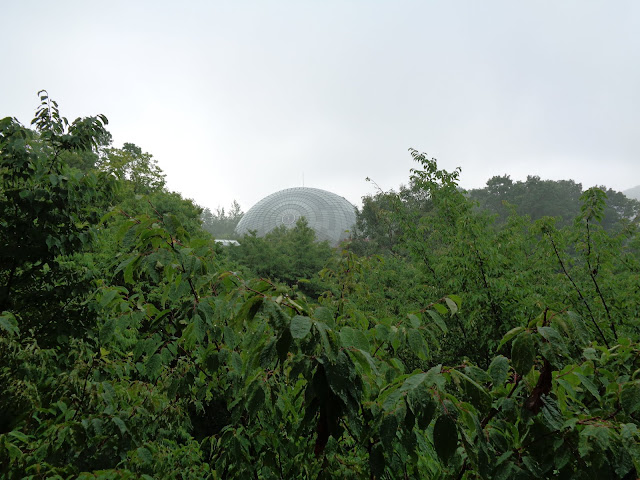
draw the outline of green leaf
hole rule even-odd
[[[525,328],[521,326],[512,329],[504,335],[498,346],[498,350],[506,343],[514,337],[519,334],[525,330]]]
[[[136,449],[136,453],[138,457],[144,465],[150,464],[153,460],[153,457],[151,453],[147,448],[143,447],[138,447],[140,448]]]
[[[594,446],[600,447],[598,448],[606,451],[610,445],[610,429],[604,426],[598,425],[586,425],[583,430],[580,431],[580,438],[578,450],[583,457],[588,455],[590,451],[594,451]]]
[[[361,330],[357,330],[352,327],[346,326],[341,329],[339,334],[340,336],[341,343],[343,347],[354,347],[364,351],[368,352],[370,348],[368,340],[365,335]]]
[[[349,349],[349,352],[355,360],[362,367],[363,371],[367,374],[373,373],[377,375],[378,371],[374,361],[369,353],[356,348],[351,348],[353,349]]]
[[[440,329],[443,333],[447,333],[448,332],[448,328],[442,317],[441,317],[439,313],[433,310],[429,309],[427,312],[433,320],[434,322]]]
[[[493,359],[489,367],[488,372],[491,377],[494,387],[496,387],[504,384],[509,370],[509,362],[507,358],[501,355],[499,355]]]
[[[600,395],[597,388],[593,382],[582,374],[576,372],[575,374],[577,378],[579,378],[583,386],[598,400],[600,400]]]
[[[424,339],[422,335],[419,330],[415,329],[409,329],[407,332],[407,337],[408,343],[410,350],[420,358],[426,360],[428,352]]]
[[[564,422],[564,418],[558,407],[557,403],[551,398],[547,396],[543,396],[543,400],[542,417],[544,422],[550,430],[560,430]]]
[[[286,360],[292,340],[292,336],[289,329],[284,329],[282,333],[276,344],[276,350],[279,360],[282,364]]]
[[[529,456],[525,456],[521,459],[523,463],[527,468],[534,476],[534,478],[543,478],[543,472],[538,463],[533,457]]]
[[[626,413],[630,415],[634,413],[640,409],[640,382],[636,381],[635,382],[624,384],[621,391],[620,396],[620,403],[623,409]]]
[[[330,309],[326,307],[317,307],[313,313],[314,320],[327,324],[331,324],[333,321],[333,315]]]
[[[375,478],[383,478],[385,467],[384,449],[381,443],[377,443],[373,448],[369,457],[369,465],[372,473]]]
[[[310,333],[311,329],[312,323],[310,318],[298,315],[295,315],[292,319],[290,325],[290,330],[291,336],[295,339],[303,339]]]
[[[255,316],[263,304],[264,298],[260,295],[255,295],[243,304],[238,313],[234,322],[241,325],[243,321],[251,321]]]
[[[10,432],[9,431],[8,435],[13,437],[24,443],[28,443],[30,437],[20,431],[14,430]]]
[[[491,404],[491,398],[489,394],[482,386],[460,371],[453,369],[451,372],[452,377],[458,379],[464,392],[469,398],[474,406],[480,410],[488,410]]]
[[[532,335],[528,332],[521,332],[515,339],[512,345],[511,358],[513,366],[517,373],[522,376],[526,375],[530,371],[533,366],[535,355],[534,343]]]
[[[383,416],[380,428],[380,435],[383,446],[389,451],[393,451],[393,443],[396,438],[396,435],[399,424],[396,416],[393,412]]]
[[[259,358],[259,362],[260,366],[264,368],[269,367],[275,358],[277,351],[276,352],[277,339],[274,337],[267,342],[265,346],[260,353]]]
[[[103,326],[100,330],[99,334],[100,342],[104,344],[110,342],[113,337],[115,333],[116,325],[116,321],[112,318],[108,318]]]
[[[330,362],[325,365],[326,375],[326,379],[331,389],[336,395],[342,399],[345,405],[349,405],[349,396],[352,395],[355,399],[358,396],[357,387],[355,380],[357,376],[354,365],[350,358],[344,351],[340,351],[336,358],[335,363]]]
[[[447,315],[449,312],[447,308],[441,304],[439,303],[435,303],[431,306],[440,314],[443,315]]]
[[[15,317],[12,313],[8,312],[4,312],[0,317],[0,329],[4,330],[12,334],[18,334],[19,330],[18,331],[17,321]]]
[[[377,324],[375,328],[375,336],[378,341],[383,342],[387,341],[389,337],[390,331],[389,327],[387,325],[383,324]]]
[[[451,299],[447,297],[445,297],[445,301],[450,310],[452,315],[456,314],[458,311],[458,305]]]
[[[419,328],[421,324],[421,322],[419,318],[414,314],[408,314],[407,316],[409,320],[409,324],[414,328]]]
[[[109,290],[104,290],[103,293],[100,298],[100,305],[101,307],[105,307],[107,305],[115,298],[118,293],[118,291],[114,289],[107,289]]]
[[[434,446],[437,454],[444,463],[446,464],[451,456],[455,453],[458,443],[458,436],[456,422],[446,415],[441,415],[436,421],[433,432],[433,436]]]
[[[432,419],[436,409],[436,405],[432,398],[432,394],[425,376],[422,381],[409,390],[407,396],[407,402],[411,410],[415,416],[418,422],[418,427],[423,430],[427,428]]]
[[[127,264],[125,269],[124,270],[124,279],[125,283],[129,283],[130,284],[134,283],[133,273],[135,268],[137,267],[139,256],[135,256],[137,257],[133,257],[132,261]]]
[[[121,433],[123,434],[127,432],[127,428],[124,422],[121,418],[117,416],[113,416],[112,419],[113,423],[117,425]]]
[[[224,326],[222,330],[223,330],[223,334],[224,342],[227,344],[228,348],[233,349],[239,344],[240,340],[239,336],[235,332],[233,329],[228,326]]]
[[[266,397],[264,388],[260,385],[261,380],[256,381],[258,382],[254,382],[254,387],[248,399],[247,404],[247,412],[249,416],[254,417],[259,410],[261,409],[265,402]]]
[[[449,293],[448,298],[454,301],[459,309],[460,309],[462,304],[462,300],[460,296],[454,294],[450,294]]]
[[[314,325],[317,331],[320,336],[324,352],[330,359],[335,359],[338,353],[339,349],[339,344],[336,337],[334,333],[325,323],[321,322],[315,322]]]
[[[145,362],[145,373],[152,381],[156,379],[160,374],[162,370],[162,356],[157,353],[147,358]]]
[[[552,327],[542,326],[537,329],[541,336],[547,341],[551,348],[554,354],[562,356],[566,354],[566,348],[565,341],[556,329]]]
[[[9,453],[9,456],[10,460],[14,460],[22,458],[23,454],[21,450],[15,445],[9,441],[5,441],[3,446],[6,448]]]

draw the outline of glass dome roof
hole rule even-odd
[[[247,211],[236,227],[236,233],[243,235],[254,229],[260,237],[282,224],[291,229],[300,217],[305,217],[309,226],[315,230],[317,240],[322,241],[327,240],[331,245],[335,246],[348,237],[348,230],[352,229],[356,222],[355,207],[344,198],[333,193],[320,189],[303,187],[282,190],[265,197]]]

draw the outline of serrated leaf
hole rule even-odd
[[[145,370],[146,375],[153,381],[160,375],[162,368],[163,364],[162,363],[162,359],[161,355],[157,353],[149,357],[148,357],[144,364]]]
[[[127,264],[125,269],[124,270],[124,279],[125,283],[129,283],[130,284],[134,283],[133,274],[134,270],[138,264],[139,256],[135,257],[134,257],[132,261]]]
[[[412,328],[419,328],[421,324],[421,322],[419,318],[414,314],[408,314],[407,316],[409,320],[409,322]]]
[[[346,326],[341,329],[339,334],[340,336],[341,343],[343,347],[354,347],[364,351],[368,352],[370,347],[368,340],[365,335],[361,330],[357,330],[348,326]]]
[[[344,351],[340,351],[337,356],[335,363],[331,362],[325,365],[327,383],[333,392],[342,399],[345,405],[350,405],[349,396],[352,395],[356,399],[358,395],[354,381],[356,377],[356,373],[355,368],[350,358]]]
[[[339,350],[339,345],[333,331],[323,322],[315,322],[314,325],[317,331],[320,336],[324,352],[330,359],[335,359]]]
[[[393,447],[393,443],[396,438],[397,429],[399,425],[397,417],[392,413],[383,416],[383,418],[380,427],[380,437],[383,445],[387,450],[392,451]]]
[[[240,340],[233,329],[228,326],[223,326],[223,335],[224,341],[230,349],[234,349],[238,345]]]
[[[600,395],[597,388],[593,382],[588,378],[581,374],[576,372],[575,376],[580,379],[581,384],[598,400],[600,400]]]
[[[257,384],[253,390],[247,402],[247,412],[251,417],[255,416],[257,412],[261,409],[265,402],[266,397],[264,389],[261,384]]]
[[[377,374],[377,368],[372,358],[369,353],[356,348],[349,349],[349,351],[353,357],[363,369],[365,373],[370,374],[372,373]]]
[[[422,359],[426,359],[428,353],[424,339],[421,334],[419,330],[413,329],[409,329],[407,333],[407,337],[409,348],[417,355]]]
[[[542,326],[537,329],[540,334],[551,346],[556,354],[564,355],[566,352],[566,348],[565,341],[556,329],[552,327],[546,326]]]
[[[606,427],[598,425],[586,425],[580,432],[579,448],[578,449],[582,456],[585,456],[593,449],[592,444],[594,443],[601,449],[605,451],[609,448],[610,442],[610,429]]]
[[[502,385],[506,380],[509,369],[509,362],[507,358],[501,355],[499,355],[493,359],[489,367],[488,372],[492,379],[494,387]]]
[[[127,432],[127,428],[124,422],[120,417],[116,416],[115,415],[112,419],[113,423],[117,425],[121,433],[123,434]]]
[[[295,315],[291,320],[290,327],[289,327],[291,335],[294,339],[303,339],[310,333],[311,329],[312,323],[310,318],[298,315]]]
[[[278,358],[281,363],[285,361],[287,357],[292,340],[292,336],[289,329],[284,329],[282,333],[276,344],[276,350]]]
[[[552,430],[560,430],[564,422],[564,418],[558,407],[556,402],[551,398],[543,395],[543,400],[542,417],[545,424]]]
[[[626,413],[630,415],[634,413],[640,409],[640,384],[637,380],[635,382],[624,384],[620,393],[620,403],[623,409]]]
[[[375,327],[375,337],[378,341],[383,342],[387,341],[389,337],[390,331],[389,327],[387,325],[383,324],[377,324]]]
[[[520,333],[515,339],[512,344],[511,358],[512,364],[517,373],[522,376],[526,375],[532,368],[535,358],[535,353],[533,337],[530,333],[525,331]]]
[[[429,309],[427,312],[433,320],[435,324],[439,327],[442,332],[446,334],[448,332],[448,328],[442,317],[441,317],[439,313],[433,310]]]
[[[277,339],[274,337],[267,342],[265,346],[260,353],[259,358],[259,362],[261,367],[266,368],[270,366],[275,358],[277,353],[276,349]]]
[[[102,343],[106,343],[110,342],[113,337],[115,332],[116,324],[115,319],[111,318],[108,318],[103,326],[100,330],[99,334],[100,342]]]
[[[407,402],[411,410],[415,416],[418,422],[418,427],[423,430],[427,428],[432,419],[436,409],[436,405],[432,398],[432,393],[425,380],[417,384],[407,392]]]
[[[369,464],[371,471],[372,475],[376,478],[383,478],[385,467],[384,449],[381,443],[377,443],[373,448],[369,457]]]
[[[458,443],[458,435],[456,423],[448,415],[441,415],[436,421],[433,431],[433,436],[434,446],[437,454],[444,463],[446,464],[451,456],[455,453]]]

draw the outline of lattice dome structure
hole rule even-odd
[[[241,235],[255,230],[258,236],[263,236],[278,226],[283,225],[288,228],[293,228],[300,217],[305,217],[309,225],[316,233],[317,240],[322,241],[327,240],[331,245],[336,246],[349,236],[349,232],[356,224],[355,208],[349,201],[338,195],[321,189],[304,187],[299,187],[282,190],[265,197],[247,211],[236,227],[236,233]]]

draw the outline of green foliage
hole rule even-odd
[[[239,204],[234,200],[228,213],[223,208],[217,208],[215,214],[208,208],[204,208],[202,215],[202,227],[216,238],[223,239],[234,239],[238,237],[235,231],[236,226],[244,215]]]
[[[562,226],[568,225],[580,212],[581,207],[582,185],[570,180],[541,180],[539,176],[528,176],[526,181],[514,181],[506,174],[505,176],[495,176],[488,180],[485,188],[473,190],[469,192],[471,198],[479,203],[480,207],[498,215],[499,221],[505,223],[510,213],[509,206],[515,206],[521,215],[526,215],[536,220],[546,216],[558,218]],[[613,229],[623,219],[632,219],[640,215],[640,203],[633,199],[625,197],[622,193],[602,187],[597,190],[602,191],[607,204],[599,221],[606,230]]]
[[[249,268],[252,273],[258,276],[285,283],[292,286],[297,285],[303,292],[312,296],[318,296],[322,291],[324,286],[318,283],[315,277],[333,254],[333,250],[327,242],[317,242],[314,230],[308,226],[306,219],[302,218],[296,222],[295,227],[290,229],[281,226],[269,232],[263,237],[259,237],[253,232],[242,237],[239,246],[229,248],[230,256],[239,263]]]
[[[37,113],[38,134],[7,118],[1,121],[2,209],[20,214],[3,216],[2,242],[15,241],[8,231],[39,243],[39,250],[19,252],[15,270],[5,253],[1,273],[7,295],[0,319],[0,473],[3,478],[256,478],[496,478],[636,478],[640,469],[640,345],[638,337],[638,234],[632,223],[612,234],[599,225],[607,207],[601,190],[586,191],[574,223],[558,229],[553,219],[530,220],[512,213],[504,225],[498,225],[457,189],[458,172],[445,172],[423,154],[411,152],[422,167],[412,174],[412,193],[429,207],[417,210],[390,195],[386,214],[401,234],[382,256],[359,257],[349,245],[335,257],[328,246],[314,243],[313,232],[303,223],[263,239],[245,236],[244,260],[255,259],[254,268],[264,268],[271,256],[277,260],[256,279],[231,271],[229,260],[198,227],[201,211],[192,203],[161,189],[140,194],[130,188],[131,179],[89,181],[93,173],[79,174],[65,166],[62,154],[69,144],[95,148],[97,139],[73,139],[83,128],[91,135],[101,133],[82,120],[74,131],[47,102],[50,114]],[[300,278],[310,279],[325,265],[319,280],[325,288],[316,302],[299,292]],[[91,276],[84,289],[67,289],[58,297],[30,294],[71,284],[79,271]],[[41,208],[40,198],[49,199],[51,208]],[[76,177],[60,182],[67,169]]]
[[[131,189],[135,194],[146,194],[160,190],[164,187],[166,174],[164,174],[151,154],[142,152],[141,148],[131,143],[125,143],[121,149],[110,148],[105,151],[103,156],[97,163],[97,168],[102,171],[106,172],[115,176],[121,180],[126,180],[127,188]]]
[[[23,329],[35,328],[38,336],[48,337],[75,332],[86,322],[79,315],[82,308],[73,298],[81,298],[81,292],[87,292],[85,283],[92,273],[76,256],[90,247],[100,216],[113,195],[114,183],[108,176],[92,172],[85,173],[67,166],[62,159],[66,153],[89,152],[98,144],[97,137],[104,135],[106,120],[103,116],[78,119],[71,124],[58,113],[57,105],[41,92],[42,103],[35,118],[36,132],[25,128],[14,119],[7,117],[0,121],[0,310],[9,310],[19,317]],[[67,318],[64,327],[57,319],[61,315]]]

